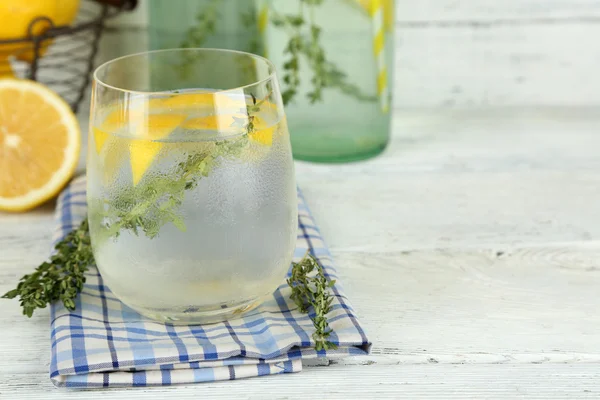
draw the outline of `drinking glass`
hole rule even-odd
[[[236,317],[256,307],[283,282],[291,262],[296,241],[297,219],[297,196],[290,142],[278,83],[273,64],[264,58],[247,53],[212,49],[172,49],[135,54],[107,62],[96,70],[93,83],[87,166],[87,195],[91,240],[95,259],[103,280],[117,298],[143,315],[156,320],[177,324],[214,322]]]

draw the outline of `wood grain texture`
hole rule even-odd
[[[460,1],[454,0],[423,0],[412,2],[397,0],[396,5],[398,23],[413,26],[411,23],[420,22],[416,25],[434,25],[449,22],[453,24],[458,24],[478,26],[493,23],[504,23],[508,24],[523,23],[554,23],[562,21],[568,21],[595,22],[600,15],[600,3],[595,0],[505,0],[501,1],[493,0]]]
[[[338,264],[341,279],[374,344],[371,355],[306,367],[302,374],[185,387],[78,392],[53,389],[48,377],[49,352],[48,313],[43,311],[26,321],[15,302],[0,300],[0,398],[154,398],[172,395],[178,398],[206,397],[225,398],[314,398],[318,393],[328,398],[368,397],[373,398],[597,398],[599,394],[600,340],[597,289],[600,284],[600,214],[595,200],[600,197],[599,118],[593,109],[506,109],[471,111],[399,111],[395,113],[393,142],[382,156],[366,162],[332,166],[297,162],[297,178]],[[0,215],[0,293],[12,288],[17,278],[47,256],[52,225],[52,203],[32,213],[20,215]]]
[[[600,81],[597,77],[597,66],[600,55],[600,42],[594,39],[600,36],[600,24],[566,23],[554,25],[527,24],[516,26],[509,25],[440,27],[432,26],[421,29],[397,27],[395,106],[400,108],[411,107],[459,107],[514,106],[581,106],[600,104]]]
[[[53,389],[47,379],[43,385],[33,385],[32,383],[47,378],[41,374],[22,375],[11,372],[7,377],[10,385],[0,386],[0,390],[11,390],[0,392],[8,395],[19,393],[19,399],[73,399],[120,398],[137,399],[160,398],[193,399],[203,398],[220,399],[313,399],[317,398],[336,399],[360,398],[371,399],[497,399],[516,398],[539,399],[561,399],[570,398],[597,399],[600,392],[600,372],[586,365],[468,365],[385,365],[373,364],[364,366],[350,365],[325,368],[314,368],[292,375],[188,386],[126,390],[82,391],[70,391]]]

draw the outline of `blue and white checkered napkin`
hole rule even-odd
[[[323,357],[328,358],[368,354],[370,344],[343,292],[328,250],[300,193],[298,197],[299,217],[299,232],[295,256],[296,262],[309,250],[319,259],[329,277],[338,280],[333,288],[335,295],[329,319],[333,333],[330,340],[339,346],[337,350],[315,351],[311,336],[315,329],[308,315],[300,313],[289,298],[290,289],[284,282],[277,290],[256,312],[239,319],[210,325],[176,326],[154,322],[140,315],[116,299],[104,284],[96,268],[90,268],[84,288],[76,303],[76,311],[70,312],[57,302],[51,306],[51,333],[52,351],[50,374],[53,383],[58,386],[89,388],[98,387],[164,385],[235,379],[301,371],[303,359]],[[81,177],[74,180],[58,199],[57,210],[58,227],[55,236],[56,241],[79,224],[86,214],[85,178]]]

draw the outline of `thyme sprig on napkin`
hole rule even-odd
[[[296,304],[301,312],[305,313],[309,313],[311,306],[315,315],[311,317],[315,330],[312,336],[315,343],[315,348],[317,351],[322,350],[335,349],[338,347],[329,340],[332,330],[329,326],[326,315],[331,311],[331,305],[333,298],[329,292],[331,288],[335,285],[335,280],[329,280],[326,276],[323,268],[315,258],[311,254],[307,253],[299,263],[293,263],[292,267],[291,276],[287,280],[288,285],[292,288],[292,293],[290,297]]]

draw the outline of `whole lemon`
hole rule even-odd
[[[15,39],[27,37],[30,23],[37,17],[47,17],[56,26],[68,25],[72,23],[78,12],[80,0],[0,0],[0,40]],[[0,45],[0,70],[6,71],[7,58],[12,55],[24,61],[31,62],[34,56],[31,43],[15,43]],[[41,34],[51,27],[49,23],[42,21],[35,24],[31,33],[35,35]],[[51,41],[46,41],[42,44],[41,55],[45,52]]]

